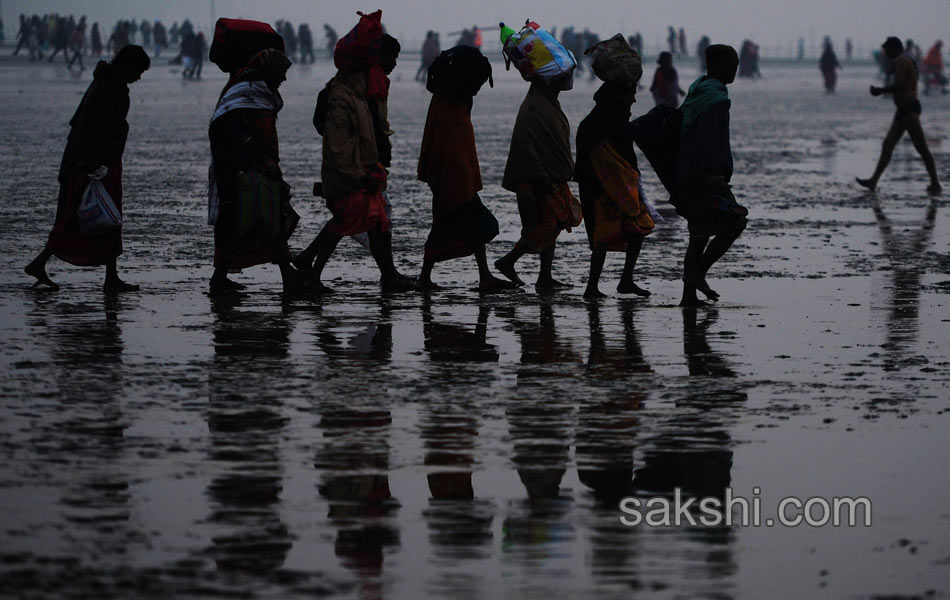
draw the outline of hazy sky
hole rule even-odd
[[[605,38],[619,31],[628,34],[640,31],[649,45],[664,40],[668,24],[685,27],[691,48],[702,34],[709,34],[713,41],[736,44],[748,36],[765,47],[794,44],[800,36],[817,44],[826,33],[832,35],[839,47],[848,36],[861,48],[875,48],[888,35],[914,39],[926,49],[938,38],[950,39],[950,0],[684,0],[604,1],[532,0],[373,0],[361,8],[368,12],[382,7],[384,22],[391,33],[407,40],[421,38],[426,28],[446,33],[474,24],[489,26],[503,20],[510,24],[532,18],[547,27],[568,25],[587,26]],[[86,15],[92,20],[111,23],[117,18],[159,18],[169,23],[186,17],[210,30],[212,3],[217,16],[238,16],[268,21],[285,18],[295,23],[305,20],[314,26],[316,37],[322,37],[322,24],[327,21],[342,33],[356,22],[355,10],[361,5],[356,0],[131,0],[0,0],[8,39],[14,35],[18,13],[53,11]]]

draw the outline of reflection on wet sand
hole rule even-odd
[[[576,398],[559,390],[559,379],[570,378],[582,361],[580,353],[575,350],[570,339],[559,334],[551,298],[539,298],[539,305],[526,307],[529,313],[537,310],[537,321],[524,320],[516,311],[511,311],[508,319],[520,344],[521,357],[517,375],[518,388],[506,408],[512,447],[511,458],[528,499],[511,504],[503,523],[504,549],[529,563],[544,560],[553,552],[565,550],[555,543],[572,540],[576,534],[567,518],[573,499],[561,491],[561,481],[567,469],[572,441]]]
[[[39,446],[58,446],[57,454],[70,462],[61,501],[64,519],[76,528],[68,537],[74,545],[70,553],[84,564],[93,557],[122,556],[136,535],[129,526],[130,512],[129,474],[123,472],[122,463],[126,453],[125,432],[127,425],[123,413],[123,342],[120,316],[124,308],[123,301],[107,297],[102,308],[56,302],[37,308],[32,317],[47,320],[45,334],[50,344],[50,362],[53,366],[60,405],[58,413],[62,418],[54,421],[50,429],[43,431]]]
[[[614,507],[621,497],[631,494],[634,468],[634,451],[638,424],[637,413],[646,397],[645,392],[630,380],[638,375],[650,374],[652,370],[643,355],[635,329],[635,303],[621,302],[620,311],[622,316],[624,339],[621,347],[608,345],[601,322],[602,303],[594,302],[587,305],[590,331],[590,347],[587,366],[588,376],[601,378],[612,383],[626,381],[622,386],[613,386],[605,398],[594,397],[581,400],[578,417],[575,458],[580,481],[592,490],[598,500]]]
[[[887,288],[889,293],[887,324],[887,340],[885,344],[884,370],[895,371],[915,363],[914,358],[908,355],[917,338],[919,330],[919,300],[921,285],[921,277],[925,269],[925,251],[930,243],[936,219],[937,199],[932,196],[924,218],[915,228],[898,229],[886,215],[879,199],[875,194],[874,213],[882,238],[885,256],[889,259],[891,268],[891,281]]]
[[[209,396],[207,422],[211,438],[210,459],[219,469],[206,490],[212,506],[209,522],[215,527],[209,552],[219,570],[247,574],[265,575],[281,568],[292,545],[293,537],[279,515],[280,495],[282,488],[282,465],[280,453],[280,437],[287,420],[281,413],[282,404],[275,383],[282,373],[282,365],[288,354],[290,325],[285,315],[241,310],[239,301],[216,300],[211,307],[216,318],[213,325],[214,355],[209,373]]]
[[[708,336],[719,315],[717,309],[708,307],[703,309],[687,308],[682,310],[683,326],[683,347],[690,375],[695,378],[686,395],[675,402],[675,408],[671,414],[651,427],[651,434],[644,439],[643,465],[635,471],[634,486],[639,494],[672,496],[677,487],[684,497],[714,497],[724,500],[726,488],[730,486],[733,460],[732,441],[729,431],[749,398],[730,362],[710,345]],[[725,580],[736,571],[736,565],[733,553],[734,535],[729,526],[688,528],[682,534],[693,540],[701,541],[703,557],[694,563],[694,576],[705,581]]]
[[[328,503],[328,518],[332,527],[336,529],[335,553],[343,565],[357,577],[361,598],[382,598],[385,554],[388,548],[397,548],[400,542],[398,529],[395,524],[399,503],[392,495],[389,482],[391,412],[385,404],[370,401],[381,396],[367,382],[357,382],[350,396],[328,395],[321,398],[318,406],[323,442],[314,460],[314,466],[320,473],[319,493]],[[356,336],[349,349],[344,349],[331,328],[333,321],[325,318],[317,335],[317,342],[326,355],[338,359],[348,355],[387,361],[392,354],[392,334],[388,306],[383,303],[379,324],[371,326]],[[368,363],[367,368],[374,369],[377,363]]]
[[[451,386],[459,393],[453,397],[439,396],[429,399],[421,409],[419,428],[425,449],[424,460],[430,497],[427,508],[423,511],[435,557],[451,564],[464,560],[486,559],[490,555],[492,535],[491,526],[495,510],[494,501],[479,497],[473,486],[473,472],[478,463],[475,453],[479,424],[479,401],[493,381],[492,371],[499,359],[498,349],[486,339],[491,308],[481,303],[474,328],[436,321],[429,298],[423,298],[422,309],[424,348],[433,366],[430,381],[441,388]],[[477,581],[463,586],[457,575],[452,581],[437,581],[432,584],[433,590],[439,592],[460,587],[477,588]]]
[[[636,534],[617,520],[617,505],[622,498],[633,494],[634,456],[640,426],[638,416],[647,396],[638,380],[653,373],[643,354],[636,332],[637,302],[621,301],[619,307],[622,322],[623,341],[609,343],[602,323],[603,303],[595,302],[587,304],[590,345],[587,366],[587,374],[593,386],[603,386],[605,393],[580,400],[575,438],[575,458],[580,482],[592,491],[595,501],[590,510],[591,573],[595,580],[605,584],[621,584],[633,590],[640,586],[641,569],[638,563],[640,556]]]

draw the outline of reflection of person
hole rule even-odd
[[[858,183],[869,190],[875,190],[881,176],[891,160],[893,151],[906,130],[924,162],[931,181],[927,189],[928,193],[939,194],[942,190],[937,174],[935,164],[927,143],[920,121],[922,109],[917,93],[918,70],[915,62],[904,50],[904,46],[898,38],[892,36],[888,38],[882,46],[891,65],[894,75],[894,83],[885,87],[870,86],[870,92],[872,96],[891,93],[897,109],[893,121],[885,137],[880,157],[874,172],[869,179],[856,178]]]
[[[247,65],[232,76],[220,98],[209,127],[214,177],[221,208],[214,224],[215,238],[214,272],[209,283],[212,294],[233,292],[244,287],[227,278],[228,272],[266,263],[275,263],[279,266],[285,291],[301,290],[307,282],[290,266],[290,254],[286,241],[292,231],[292,222],[281,222],[277,239],[265,233],[252,231],[237,233],[238,206],[241,174],[257,173],[263,179],[280,186],[281,206],[288,193],[279,165],[279,150],[276,125],[277,115],[283,104],[278,89],[291,65],[289,60],[280,50],[268,49],[260,52],[250,59]],[[280,220],[285,221],[282,210]]]
[[[895,229],[877,198],[874,207],[875,216],[883,241],[884,250],[891,263],[892,282],[889,290],[891,294],[887,323],[887,352],[884,358],[884,370],[889,371],[900,370],[907,355],[909,345],[913,343],[918,331],[918,319],[922,269],[921,260],[933,234],[937,209],[937,199],[932,197],[923,222],[916,232],[903,227]]]
[[[214,297],[211,306],[215,317],[212,327],[214,353],[208,375],[207,427],[210,439],[207,462],[214,465],[215,476],[209,481],[206,495],[211,513],[208,520],[215,528],[210,547],[205,551],[214,561],[220,571],[263,575],[280,569],[293,545],[293,534],[281,517],[281,494],[283,487],[280,446],[284,428],[288,422],[281,404],[281,395],[275,388],[273,375],[288,358],[290,323],[285,314],[240,310],[240,296]]]
[[[684,103],[680,150],[677,159],[674,189],[670,200],[677,212],[689,222],[689,241],[684,262],[684,287],[680,306],[693,306],[704,304],[696,296],[697,289],[714,302],[719,296],[706,282],[706,273],[725,253],[746,227],[748,210],[737,203],[729,184],[733,170],[733,162],[729,137],[729,116],[730,102],[726,85],[734,81],[739,60],[734,48],[726,45],[711,45],[706,52],[708,74],[693,82]]]
[[[44,250],[25,268],[25,272],[37,279],[36,285],[45,285],[53,289],[59,288],[47,275],[45,266],[52,255],[76,266],[106,266],[104,290],[107,294],[137,290],[138,286],[125,283],[118,277],[116,259],[123,251],[121,226],[110,231],[94,235],[83,235],[80,231],[77,211],[84,192],[91,178],[99,178],[121,214],[122,208],[122,161],[128,130],[127,116],[130,104],[128,84],[136,82],[149,67],[151,61],[140,46],[126,46],[111,63],[100,61],[94,70],[93,79],[69,124],[71,128],[58,175],[60,186],[56,219]]]
[[[540,268],[536,284],[538,290],[550,290],[569,286],[554,279],[552,273],[556,240],[562,230],[578,225],[580,221],[580,214],[574,215],[571,208],[578,203],[572,195],[567,182],[571,179],[574,165],[570,142],[570,125],[561,108],[558,98],[560,91],[571,87],[573,78],[573,74],[552,84],[537,80],[533,81],[519,110],[511,137],[510,148],[502,183],[502,187],[517,194],[517,203],[522,225],[521,235],[512,250],[494,263],[499,272],[518,285],[524,284],[515,270],[516,262],[526,254],[538,254],[540,259]]]

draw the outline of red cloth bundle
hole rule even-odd
[[[378,10],[368,15],[361,12],[357,12],[360,16],[359,23],[344,36],[338,40],[334,50],[334,64],[339,70],[367,69],[378,63],[380,56],[383,31],[381,20],[382,11]]]
[[[262,50],[270,48],[277,49],[283,52],[285,48],[283,39],[269,24],[252,20],[221,18],[216,22],[214,37],[209,54],[209,60],[217,65],[223,72],[232,73],[245,66],[252,57]]]

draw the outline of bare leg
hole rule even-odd
[[[479,274],[479,288],[485,291],[494,290],[511,289],[515,287],[515,284],[495,277],[491,272],[488,266],[485,244],[483,244],[474,252]]]
[[[382,232],[378,224],[368,234],[371,252],[381,273],[383,291],[388,293],[409,291],[415,288],[414,284],[401,278],[394,264],[390,246],[386,243],[391,240],[391,236],[387,237],[388,232]]]
[[[431,281],[431,274],[435,263],[430,259],[424,259],[422,270],[418,279],[418,285],[421,289],[428,290],[438,290],[442,288]]]
[[[617,287],[617,292],[627,294],[632,293],[644,297],[649,297],[651,292],[638,286],[634,283],[633,274],[642,246],[645,237],[637,235],[628,241],[624,266],[622,275]]]
[[[920,155],[924,162],[931,181],[928,191],[932,193],[939,193],[941,189],[933,157],[929,149],[918,115],[912,114],[907,117],[904,122],[907,131],[913,143],[915,148]]]
[[[313,265],[311,279],[313,283],[318,291],[329,291],[329,289],[320,282],[322,272],[342,237],[330,230],[329,222],[318,235],[311,247],[317,244],[317,240],[321,240],[316,248],[317,252],[316,259]]]
[[[570,285],[559,281],[553,278],[552,271],[555,253],[555,243],[551,247],[544,251],[539,255],[540,263],[539,275],[536,284],[536,289],[541,290],[551,290],[561,288],[567,288],[571,287]]]
[[[706,302],[699,300],[696,294],[696,287],[687,278],[686,273],[695,272],[704,251],[709,238],[702,236],[695,236],[691,235],[689,241],[684,261],[684,280],[683,294],[681,299],[680,306],[686,307],[695,306],[702,306]]]
[[[141,288],[137,285],[129,284],[121,280],[118,275],[116,259],[112,259],[106,266],[106,275],[103,288],[106,294],[111,295],[124,292],[137,291]]]
[[[24,268],[25,273],[32,276],[37,280],[33,286],[35,288],[43,284],[53,290],[58,290],[59,286],[51,280],[45,270],[45,266],[52,254],[48,249],[44,248],[39,255]]]
[[[598,247],[593,249],[591,255],[589,273],[587,285],[583,297],[592,299],[597,298],[604,298],[607,296],[600,291],[598,286],[607,253],[606,247]]]
[[[856,179],[859,184],[873,191],[876,187],[881,176],[888,165],[892,157],[893,151],[901,137],[903,136],[905,129],[904,125],[895,119],[887,133],[882,146],[882,151],[874,172],[871,178],[867,179]]]
[[[289,258],[281,258],[277,263],[281,274],[284,292],[295,292],[302,291],[309,288],[309,283],[306,277],[293,267]],[[283,256],[284,248],[275,248],[275,252],[279,256]],[[320,286],[318,281],[315,286]]]
[[[327,238],[330,233],[328,222],[321,230],[312,242],[308,246],[305,250],[297,254],[292,261],[297,270],[306,271],[312,270],[314,261],[321,247],[327,242]]]

